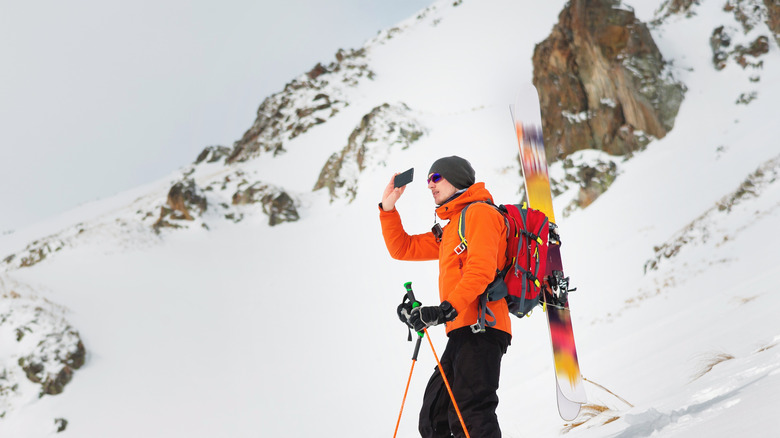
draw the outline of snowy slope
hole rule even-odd
[[[437,300],[436,263],[403,263],[389,259],[379,232],[376,204],[391,173],[415,166],[417,178],[398,205],[408,231],[425,233],[433,223],[433,205],[422,178],[433,159],[454,153],[469,158],[498,201],[516,202],[521,183],[507,107],[520,85],[531,81],[533,46],[547,36],[565,2],[464,1],[456,5],[444,0],[366,43],[366,60],[375,78],[343,91],[350,104],[326,122],[289,141],[280,157],[265,156],[232,166],[216,164],[184,169],[157,183],[90,205],[39,228],[0,237],[4,252],[18,252],[35,239],[50,236],[64,248],[29,268],[6,267],[0,275],[0,293],[15,292],[28,302],[51,302],[52,320],[66,319],[81,335],[88,359],[61,395],[39,397],[33,384],[22,379],[0,422],[0,437],[40,437],[55,434],[55,418],[68,419],[63,437],[350,436],[389,436],[395,424],[413,349],[394,313],[408,280],[423,303]],[[780,237],[771,231],[780,223],[780,152],[770,135],[780,95],[780,51],[772,38],[760,73],[732,63],[720,72],[713,68],[708,40],[715,26],[741,26],[719,3],[703,2],[691,17],[673,16],[651,30],[658,46],[688,90],[672,132],[619,166],[620,174],[609,190],[588,208],[559,219],[564,239],[564,263],[578,291],[570,296],[583,375],[632,403],[632,407],[595,385],[587,386],[590,400],[609,409],[569,431],[569,437],[780,436],[771,414],[780,403],[780,327],[771,313],[779,303],[771,288],[780,281],[776,250]],[[154,234],[144,214],[163,203],[169,186],[185,172],[203,186],[239,171],[287,189],[299,199],[301,220],[270,227],[259,206],[246,206],[242,222],[225,221],[218,210],[207,212],[197,226]],[[513,320],[515,337],[504,363],[498,414],[506,437],[558,435],[565,427],[555,411],[553,374],[544,317]],[[383,103],[404,103],[427,132],[418,141],[383,156],[379,151],[359,177],[355,201],[330,201],[326,190],[310,192],[328,156],[342,149],[362,116]],[[436,362],[423,344],[398,436],[416,436],[416,418],[425,383]],[[5,367],[17,352],[6,325],[0,325]],[[634,5],[641,20],[651,21],[659,3],[645,0]],[[445,347],[442,329],[431,330],[438,352]],[[745,91],[758,94],[748,105],[735,103]],[[760,24],[744,40],[769,32]],[[566,194],[555,201],[560,211]]]

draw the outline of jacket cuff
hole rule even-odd
[[[389,213],[395,211],[396,211],[395,207],[391,210],[390,211],[386,211],[384,210],[382,202],[381,201],[378,205],[378,208],[381,210],[379,211],[385,213]]]

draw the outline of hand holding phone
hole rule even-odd
[[[394,180],[394,187],[399,188],[404,186],[413,181],[414,168],[411,168],[406,171],[397,175],[395,175]]]
[[[380,204],[385,211],[390,211],[395,208],[395,204],[405,190],[405,185],[412,181],[413,177],[413,168],[412,168],[402,173],[394,175],[389,182],[384,191],[381,204]]]

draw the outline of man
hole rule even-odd
[[[501,360],[511,340],[511,325],[506,300],[487,303],[497,323],[483,333],[473,333],[470,326],[477,322],[479,314],[479,297],[506,262],[506,226],[502,216],[491,206],[481,201],[494,201],[482,182],[475,182],[475,172],[468,161],[455,155],[434,161],[428,174],[428,185],[437,206],[436,213],[440,219],[450,221],[443,229],[437,224],[432,231],[424,234],[409,235],[404,229],[395,206],[406,187],[395,188],[392,179],[384,191],[380,208],[380,218],[384,240],[392,257],[401,260],[439,260],[439,294],[441,305],[414,308],[399,306],[399,317],[417,330],[444,323],[449,340],[440,361],[448,380],[470,436],[482,438],[501,437],[496,412],[498,401],[497,393]],[[426,388],[419,423],[419,431],[424,438],[435,437],[465,436],[447,390],[437,367]],[[460,212],[470,204],[465,216],[467,249],[462,252],[458,228]]]

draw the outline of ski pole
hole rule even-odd
[[[470,437],[461,413],[456,401],[450,385],[442,366],[438,358],[438,355],[434,347],[430,336],[428,333],[427,328],[424,328],[422,332],[417,332],[419,336],[413,359],[412,370],[413,370],[420,343],[423,336],[427,336],[430,345],[439,370],[448,392],[466,437],[466,438],[470,438]],[[404,284],[407,293],[407,297],[412,301],[412,307],[415,308],[422,304],[415,299],[411,286],[411,281]],[[395,430],[397,434],[398,423]],[[405,403],[406,394],[404,396],[404,401]],[[403,410],[403,402],[402,404],[402,412]],[[400,421],[400,413],[399,415],[399,423]],[[411,378],[411,371],[410,373],[410,380]]]
[[[407,395],[411,379],[418,355],[421,344],[423,333],[418,332],[418,336],[414,351],[412,358],[412,363],[403,398],[395,430],[393,437],[396,437],[402,416]],[[406,282],[404,286],[407,292],[407,297],[411,302],[413,308],[420,306],[420,302],[416,301],[411,288],[411,282]]]
[[[428,333],[427,328],[423,329],[423,330],[428,339],[430,345],[437,363],[440,373],[445,384],[449,394],[452,402],[461,424],[463,430],[465,434],[466,438],[471,438],[468,432],[464,421],[458,406],[455,399],[451,388],[442,366],[439,360],[431,339]]]
[[[407,396],[410,383],[417,358],[421,344],[422,336],[418,336],[414,351],[412,358],[412,363],[403,398],[395,430],[393,437],[395,438],[397,436],[398,430],[403,412],[406,398]]]
[[[467,438],[471,438],[469,434],[462,416],[449,383],[434,347],[431,339],[426,327],[422,332],[417,332],[420,337],[426,334],[441,375],[450,396],[452,402],[461,424],[463,430]],[[422,305],[415,300],[410,281],[404,284],[407,291],[407,295],[413,304],[413,308]]]

